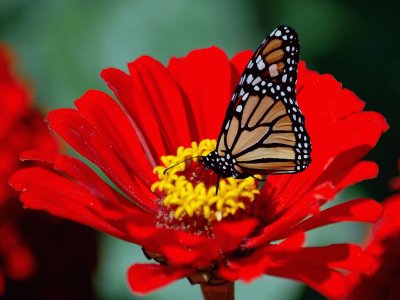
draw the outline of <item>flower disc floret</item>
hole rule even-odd
[[[240,180],[232,178],[220,179],[219,181],[218,194],[216,187],[216,179],[212,184],[208,184],[210,178],[208,174],[213,171],[204,172],[204,167],[201,163],[199,157],[206,155],[215,149],[217,141],[206,139],[199,143],[191,142],[191,148],[178,147],[176,156],[170,155],[161,157],[164,166],[155,166],[154,173],[158,175],[159,180],[152,185],[152,191],[158,190],[164,193],[165,197],[163,203],[166,207],[172,210],[174,218],[178,220],[199,216],[203,217],[210,222],[215,220],[220,221],[226,217],[234,215],[240,210],[245,210],[248,203],[254,201],[255,197],[259,192],[254,178],[250,177]],[[183,163],[183,161],[192,158],[194,159]]]

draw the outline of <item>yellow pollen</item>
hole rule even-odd
[[[203,216],[209,223],[215,220],[220,221],[224,218],[235,214],[241,210],[245,210],[247,204],[255,200],[255,195],[259,193],[255,179],[251,177],[243,179],[228,178],[220,179],[219,184],[218,194],[216,194],[216,185],[207,186],[204,182],[199,181],[195,183],[191,182],[185,177],[184,172],[187,165],[181,161],[196,156],[205,156],[216,149],[216,140],[205,139],[199,143],[191,142],[191,148],[178,147],[177,156],[169,155],[160,158],[164,165],[154,167],[154,173],[158,176],[159,180],[153,184],[151,188],[153,192],[159,190],[165,194],[163,204],[173,211],[173,215],[175,219],[180,220],[187,218]],[[198,174],[203,167],[202,165],[197,168],[198,173],[194,172],[192,177],[197,178]],[[201,164],[200,158],[194,158],[193,162]],[[164,171],[169,167],[178,164],[169,170],[164,175]],[[187,163],[190,165],[191,161]]]

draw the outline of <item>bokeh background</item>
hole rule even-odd
[[[386,117],[391,127],[368,157],[378,162],[380,166],[380,174],[377,179],[363,183],[342,194],[337,201],[357,196],[369,196],[381,201],[390,193],[387,186],[388,181],[397,174],[396,164],[399,154],[400,100],[400,47],[398,11],[391,1],[323,0],[285,0],[275,1],[205,0],[199,1],[177,0],[120,0],[116,1],[100,0],[93,1],[79,0],[0,0],[0,41],[5,42],[14,48],[19,58],[20,71],[30,82],[35,91],[37,104],[44,113],[56,107],[71,107],[74,100],[91,87],[108,91],[98,75],[101,69],[111,66],[126,70],[126,64],[141,55],[148,54],[165,63],[172,56],[182,56],[193,49],[217,45],[226,51],[230,56],[243,49],[255,49],[266,35],[277,26],[283,24],[291,25],[298,31],[301,45],[301,58],[307,62],[308,67],[323,73],[330,73],[365,101],[367,109],[380,112]],[[146,261],[140,249],[132,245],[98,233],[99,246],[97,267],[92,283],[97,299],[136,299],[129,290],[125,281],[126,270],[133,262]],[[239,284],[237,288],[237,299],[324,299],[300,284],[287,280],[268,277],[256,281],[249,285]],[[346,224],[313,232],[310,243],[353,240],[362,241],[365,227]],[[187,281],[183,280],[143,299],[201,299],[199,288],[190,286]]]

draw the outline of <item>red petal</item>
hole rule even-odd
[[[254,237],[248,239],[244,246],[246,248],[254,248],[260,245],[264,244],[287,237],[292,227],[318,209],[321,201],[323,203],[335,195],[336,189],[329,182],[325,182],[301,198],[290,206],[287,204],[287,200],[284,198],[280,199],[285,205],[286,203],[288,209],[272,223],[265,227],[262,233]],[[286,188],[290,189],[290,181],[286,186]]]
[[[219,270],[219,275],[225,279],[230,281],[243,280],[249,282],[262,275],[265,274],[267,267],[274,263],[268,255],[263,255],[253,254],[241,260],[233,261],[228,261],[226,265],[224,264],[220,265]]]
[[[210,265],[211,261],[216,260],[221,251],[214,239],[204,235],[194,235],[194,234],[178,230],[169,230],[164,233],[160,233],[159,239],[163,239],[163,243],[156,246],[160,249],[158,253],[162,253],[170,261],[175,264],[184,264],[200,267],[205,267]]]
[[[277,245],[278,248],[279,246],[279,249],[289,249],[292,251],[296,251],[300,248],[303,247],[306,240],[306,236],[304,232],[299,232],[293,235],[292,235]]]
[[[103,201],[96,198],[85,189],[76,184],[49,171],[37,167],[23,169],[15,173],[10,179],[10,183],[13,188],[21,192],[20,199],[24,204],[24,206],[33,209],[43,209],[54,215],[65,218],[85,224],[123,239],[124,233],[118,229],[112,226],[107,218],[115,218],[116,211],[111,210],[106,210]],[[119,211],[120,217],[123,211]]]
[[[173,235],[167,229],[157,228],[155,222],[154,218],[150,218],[145,216],[138,216],[132,219],[132,218],[128,216],[122,221],[125,225],[125,231],[128,238],[129,236],[129,240],[141,245],[147,250],[155,253],[164,254],[162,251],[162,248],[167,245],[176,245],[177,242]]]
[[[334,244],[329,246],[300,248],[293,250],[294,249],[285,248],[280,245],[276,247],[266,247],[262,254],[270,256],[275,265],[291,265],[299,267],[302,266],[305,268],[326,268],[339,269],[364,273],[368,273],[376,269],[377,261],[368,254],[362,250],[361,246],[350,244]]]
[[[315,153],[316,160],[325,161],[323,166],[319,164],[319,168],[323,167],[321,171],[323,171],[321,176],[315,181],[318,183],[324,181],[328,178],[336,185],[344,179],[348,173],[352,172],[355,165],[364,155],[370,151],[384,131],[387,130],[387,125],[381,115],[371,112],[363,112],[348,116],[340,121],[335,127],[336,133],[329,133],[330,140],[340,140],[340,143],[333,144],[326,142],[324,146],[320,145],[326,153]],[[356,173],[352,174],[353,177],[350,182],[356,182],[364,179],[368,179],[375,172],[376,168],[369,164],[370,169],[366,174]],[[322,158],[323,156],[327,157],[327,154],[333,158],[328,160]],[[354,178],[354,174],[359,174],[359,179]],[[364,165],[363,168],[369,168]],[[327,146],[331,147],[328,150]]]
[[[390,253],[397,253],[397,245],[398,237],[400,234],[400,220],[399,216],[400,206],[400,194],[396,194],[387,198],[383,202],[383,214],[381,220],[375,225],[370,233],[367,249],[368,253],[377,257],[387,256],[383,262],[383,264],[390,266],[391,262]]]
[[[245,281],[250,281],[264,274],[268,267],[272,265],[276,265],[269,252],[273,253],[283,251],[284,253],[288,252],[296,252],[300,250],[305,241],[305,234],[299,233],[291,237],[276,245],[269,245],[261,248],[255,249],[255,251],[242,258],[236,259],[231,259],[227,261],[227,265],[220,265],[220,273],[225,279],[233,281],[236,280],[241,279]]]
[[[132,99],[131,80],[129,75],[118,69],[114,68],[109,68],[101,71],[100,76],[105,82],[113,92],[127,111],[130,112],[129,108],[133,108],[130,105]]]
[[[22,152],[21,159],[45,163],[44,167],[48,167],[58,172],[63,176],[66,177],[75,183],[85,188],[98,198],[106,199],[107,203],[117,206],[125,206],[122,210],[128,212],[133,209],[133,211],[129,213],[134,213],[137,209],[133,203],[123,197],[100,178],[92,169],[82,162],[77,159],[76,158],[64,155],[59,155],[38,150],[30,150]]]
[[[146,294],[160,288],[186,276],[190,275],[193,271],[189,269],[178,268],[172,267],[163,266],[156,264],[135,264],[129,268],[127,276],[128,278],[128,283],[133,292],[140,294]]]
[[[86,119],[97,128],[113,147],[116,153],[130,170],[131,173],[140,174],[139,178],[144,179],[146,185],[149,188],[154,180],[154,175],[152,171],[153,166],[149,163],[149,158],[146,154],[145,149],[142,148],[141,142],[138,138],[127,116],[116,102],[108,95],[100,91],[90,90],[74,103],[82,115]]]
[[[265,273],[266,269],[270,266],[276,264],[270,254],[276,252],[278,253],[282,251],[283,253],[292,252],[296,253],[300,251],[305,241],[305,234],[299,233],[288,238],[281,243],[267,246],[255,249],[255,251],[242,258],[228,260],[227,266],[221,266],[221,275],[228,280],[234,280],[241,279],[246,281],[250,281]],[[279,261],[282,258],[278,258]]]
[[[345,295],[347,289],[347,285],[345,281],[344,276],[340,273],[334,270],[326,269],[328,268],[320,269],[308,268],[303,266],[299,267],[295,266],[290,266],[286,265],[281,267],[272,267],[267,270],[267,274],[275,276],[288,278],[296,280],[303,282],[320,293],[324,295],[330,299],[337,299]]]
[[[222,252],[226,252],[231,251],[237,248],[250,234],[254,230],[258,223],[256,219],[244,219],[239,221],[229,222],[228,221],[219,223],[214,226],[215,241]]]
[[[57,155],[54,165],[54,170],[62,172],[62,174],[85,188],[97,197],[102,199],[106,202],[105,205],[120,207],[125,213],[133,216],[139,211],[138,207],[131,201],[121,195],[101,179],[95,172],[82,162],[72,157],[61,155]]]
[[[233,261],[229,261],[227,266],[221,266],[220,271],[221,276],[229,280],[234,280],[241,279],[246,281],[250,281],[264,273],[276,276],[289,278],[302,281],[323,294],[332,298],[337,298],[343,295],[346,290],[346,283],[343,275],[334,269],[340,269],[361,272],[370,272],[376,268],[376,260],[364,252],[359,246],[353,245],[342,244],[319,247],[299,248],[301,240],[297,238],[288,243],[286,241],[277,245],[270,245],[255,251],[247,257]]]
[[[339,119],[344,116],[364,110],[365,103],[358,98],[356,94],[351,91],[347,89],[343,88],[338,93],[334,94],[333,100],[331,105],[332,109],[336,112],[336,118]]]
[[[209,265],[211,258],[204,261],[203,253],[195,249],[190,249],[192,248],[187,249],[183,248],[179,245],[166,245],[165,246],[161,245],[162,252],[166,257],[170,265],[190,265],[198,267],[203,266],[205,267]]]
[[[253,52],[249,50],[245,50],[240,52],[233,56],[233,57],[230,61],[232,66],[232,70],[231,75],[232,73],[231,80],[231,84],[232,82],[231,89],[231,94],[233,94],[233,92],[240,80],[240,77],[245,69],[246,66],[251,58],[253,54]]]
[[[76,150],[101,168],[113,182],[131,197],[137,203],[148,209],[155,208],[155,203],[150,200],[155,200],[155,195],[148,190],[142,188],[137,177],[141,174],[133,174],[128,171],[126,166],[119,156],[114,151],[111,143],[104,138],[101,132],[80,115],[77,111],[70,109],[59,109],[49,113],[48,118],[51,127],[71,145]]]
[[[132,77],[133,103],[131,103],[136,109],[132,111],[132,115],[148,138],[148,141],[152,139],[157,131],[167,148],[165,153],[158,152],[159,156],[176,152],[176,149],[180,146],[188,146],[196,136],[192,136],[191,132],[197,132],[196,124],[192,122],[192,106],[183,97],[176,82],[166,68],[151,57],[144,56],[131,63],[128,65]],[[159,127],[159,131],[154,129]],[[155,128],[151,124],[156,126]]]
[[[187,102],[191,104],[194,116],[194,122],[198,127],[199,135],[198,140],[209,138],[217,138],[222,124],[225,112],[231,96],[231,66],[225,53],[216,47],[212,47],[207,49],[195,50],[189,53],[187,57],[180,59],[172,59],[169,63],[168,68],[180,86],[187,97]]]
[[[340,181],[339,180],[336,184],[337,188],[340,190],[344,189],[344,188],[355,184],[363,180],[367,179],[371,179],[377,177],[378,173],[378,166],[375,162],[365,161],[361,161],[349,170],[348,170],[347,174],[343,176]]]
[[[55,157],[56,157],[56,153],[51,152],[47,152],[39,150],[33,149],[34,150],[29,150],[23,151],[20,155],[20,159],[21,161],[25,161],[32,160],[45,163],[50,163],[50,164],[54,163]]]
[[[370,199],[356,199],[332,207],[324,210],[318,214],[310,217],[310,218],[302,222],[297,226],[293,228],[293,231],[306,231],[331,224],[333,223],[349,221],[358,222],[363,222],[374,223],[381,217],[382,213],[382,205],[374,200]]]
[[[110,68],[102,71],[100,75],[114,93],[119,100],[130,117],[130,121],[135,130],[136,133],[139,138],[144,149],[146,149],[146,154],[149,160],[153,167],[155,166],[159,159],[159,153],[164,153],[165,149],[162,140],[156,139],[154,135],[149,139],[145,137],[138,124],[132,118],[136,110],[133,100],[131,77],[125,73],[120,70],[114,68]]]
[[[200,254],[198,258],[198,262],[193,262],[193,265],[198,265],[210,264],[211,261],[217,259],[218,255],[220,255],[221,251],[216,243],[214,238],[211,238],[205,235],[194,235],[190,233],[184,232],[177,232],[176,236],[178,240],[179,245],[185,249],[189,249],[196,252]]]
[[[364,102],[359,99],[354,93],[346,89],[342,89],[342,84],[336,80],[332,75],[326,74],[321,75],[316,72],[305,69],[305,65],[299,66],[299,81],[297,85],[298,93],[297,97],[301,107],[304,111],[316,111],[315,103],[318,102],[318,108],[319,114],[311,117],[325,119],[325,126],[335,123],[343,117],[361,111],[364,106]],[[319,100],[324,98],[324,101]]]
[[[232,57],[230,61],[236,70],[236,71],[239,75],[239,76],[243,73],[253,54],[253,51],[249,50],[244,50],[240,52],[239,52]]]
[[[142,245],[146,250],[160,254],[167,258],[167,260],[173,264],[189,264],[198,267],[203,267],[209,265],[212,260],[216,259],[220,252],[216,245],[215,240],[207,236],[200,235],[196,235],[181,230],[173,229],[160,228],[156,226],[154,218],[149,219],[147,216],[147,219],[133,222],[127,217],[125,224],[127,234],[130,238],[130,240]]]

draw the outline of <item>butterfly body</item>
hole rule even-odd
[[[257,174],[271,174],[294,173],[302,171],[310,164],[311,143],[305,127],[305,121],[296,100],[297,65],[299,60],[299,47],[297,34],[291,27],[282,26],[277,28],[266,38],[250,60],[234,92],[228,107],[219,137],[216,150],[204,157],[202,162],[205,167],[213,170],[221,177],[245,178]]]
[[[237,179],[249,177],[245,175],[239,173],[235,168],[236,160],[227,152],[226,155],[220,156],[217,151],[213,151],[203,158],[202,161],[203,164],[206,168],[211,169],[220,176],[225,178],[230,177],[239,178]]]

